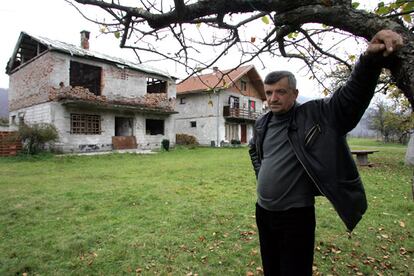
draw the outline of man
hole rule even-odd
[[[257,190],[256,219],[258,228],[262,261],[265,275],[312,275],[312,267],[314,250],[315,226],[314,195],[325,195],[333,205],[349,231],[353,230],[367,208],[365,193],[355,164],[346,142],[346,134],[356,126],[372,99],[377,81],[382,67],[389,66],[393,59],[392,54],[404,44],[401,36],[391,30],[382,30],[375,35],[369,44],[365,53],[361,56],[345,86],[339,89],[328,99],[314,100],[301,105],[296,103],[298,92],[294,75],[286,71],[278,71],[268,74],[265,79],[265,93],[270,111],[256,121],[253,138],[250,142],[250,155],[258,183]]]

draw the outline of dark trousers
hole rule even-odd
[[[265,276],[275,276],[279,275],[288,276],[299,276],[312,275],[315,235],[315,212],[314,207],[294,208],[284,211],[276,212],[265,210],[256,203],[256,220],[258,228],[263,269]]]

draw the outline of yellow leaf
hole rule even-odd
[[[406,23],[411,23],[412,22],[412,18],[411,15],[407,14],[403,16],[404,21],[408,22]]]
[[[400,227],[405,228],[405,224],[404,221],[399,221],[399,223]]]
[[[268,24],[270,23],[269,18],[266,16],[264,16],[261,18],[263,23]]]

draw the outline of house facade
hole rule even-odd
[[[28,124],[41,123],[51,123],[57,128],[60,141],[54,145],[63,152],[105,151],[115,149],[148,149],[159,148],[163,139],[168,139],[173,146],[175,142],[174,114],[176,91],[175,78],[163,71],[99,53],[89,50],[89,33],[84,30],[81,34],[81,47],[50,39],[21,33],[12,56],[7,64],[6,73],[10,76],[9,91],[9,125],[17,127],[22,121]]]
[[[247,143],[253,135],[253,126],[256,119],[263,113],[265,97],[263,81],[253,65],[249,65],[240,67],[234,70],[219,71],[216,67],[211,74],[191,77],[177,85],[177,93],[176,110],[179,112],[176,117],[176,133],[181,133],[195,136],[200,144],[204,145],[219,146],[229,143],[234,139],[243,143]]]

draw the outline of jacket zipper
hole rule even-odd
[[[315,135],[316,134],[321,132],[321,130],[319,124],[314,125],[311,129],[310,129],[308,133],[305,137],[305,147],[309,146],[308,145],[312,140]]]
[[[321,194],[322,195],[326,197],[326,196],[321,190],[314,178],[311,175],[302,161],[299,157],[295,148],[292,143],[290,138],[288,136],[288,140],[297,158],[301,164],[305,171],[317,188]],[[318,125],[317,125],[318,127],[320,126]],[[319,129],[320,131],[320,128]]]

